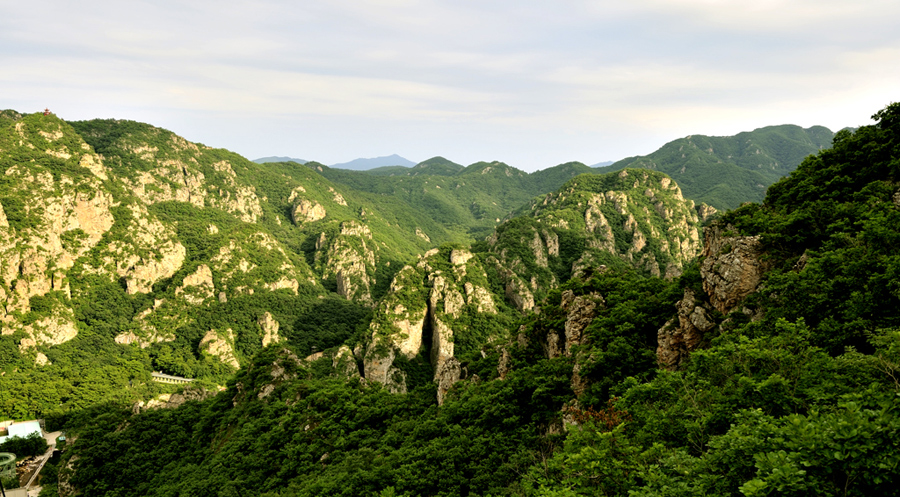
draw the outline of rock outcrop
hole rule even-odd
[[[208,265],[203,264],[197,267],[195,272],[184,278],[181,286],[176,289],[176,295],[182,295],[190,303],[196,305],[201,304],[207,299],[213,297],[215,289],[211,270]]]
[[[553,358],[573,355],[573,348],[587,342],[583,333],[597,315],[598,307],[604,306],[604,300],[599,294],[593,293],[587,295],[575,296],[573,290],[568,290],[562,293],[561,309],[567,312],[563,333],[552,331],[547,335],[546,351],[548,358]]]
[[[340,376],[348,378],[356,378],[360,377],[360,373],[359,368],[352,350],[348,346],[343,345],[335,352],[332,358],[332,366],[336,373]]]
[[[172,394],[161,394],[145,402],[140,400],[131,407],[134,414],[149,410],[162,409],[174,409],[179,407],[190,401],[204,401],[214,396],[219,392],[192,385],[187,385],[181,392]]]
[[[436,367],[435,374],[435,382],[437,385],[437,399],[438,405],[443,405],[447,392],[462,378],[462,368],[460,363],[455,357],[451,357]]]
[[[69,307],[57,306],[50,315],[40,319],[33,323],[25,326],[21,329],[26,333],[27,338],[22,338],[19,344],[19,349],[22,354],[39,345],[48,346],[59,345],[75,338],[78,332],[75,322],[74,312]]]
[[[494,314],[498,311],[492,295],[487,289],[487,276],[477,259],[470,252],[457,249],[434,249],[423,254],[415,266],[406,266],[394,276],[390,292],[378,306],[370,328],[372,333],[364,354],[363,371],[366,379],[392,385],[396,390],[405,378],[393,362],[400,355],[410,360],[426,350],[426,344],[430,346],[429,360],[433,368],[435,383],[439,384],[438,397],[440,403],[453,383],[460,380],[463,368],[456,356],[455,335],[468,330],[457,322],[467,323],[466,317],[479,314]]]
[[[220,333],[215,330],[211,330],[204,335],[200,342],[200,348],[203,352],[207,353],[216,358],[223,363],[228,365],[236,369],[240,369],[240,364],[235,354],[234,345],[234,332],[230,329],[225,333]]]
[[[228,294],[253,293],[257,290],[275,291],[280,290],[290,290],[294,295],[298,292],[301,280],[313,284],[317,284],[317,280],[308,266],[301,261],[295,262],[283,246],[269,234],[262,232],[240,232],[223,241],[216,255],[210,259],[211,266],[218,278],[215,282],[216,287],[225,291],[225,296],[219,296],[219,300],[227,300]],[[253,262],[262,260],[268,263],[261,266]]]
[[[658,332],[657,358],[660,365],[668,370],[674,370],[687,358],[690,353],[700,347],[704,340],[704,335],[715,327],[716,323],[712,316],[712,310],[710,305],[698,299],[693,290],[686,288],[682,299],[676,303],[677,316],[665,324]]]
[[[722,314],[728,314],[748,295],[757,290],[764,274],[769,268],[767,263],[762,258],[763,252],[758,236],[739,236],[733,227],[714,224],[705,229],[705,244],[703,252],[704,260],[700,268],[704,290],[709,296],[710,303]]]
[[[317,202],[304,198],[300,198],[295,203],[291,212],[292,216],[292,220],[297,226],[302,225],[305,223],[314,222],[325,218],[326,214],[325,208]]]
[[[631,266],[653,276],[675,278],[680,275],[684,266],[696,259],[701,249],[700,222],[694,202],[684,198],[678,185],[665,175],[655,171],[628,169],[614,174],[577,176],[559,190],[532,202],[529,212],[503,222],[489,238],[488,242],[506,290],[507,300],[521,310],[527,311],[557,285],[560,263],[571,267],[574,277],[601,266],[622,267]],[[711,211],[707,208],[701,211],[708,216]]]
[[[534,296],[523,279],[511,271],[501,271],[501,274],[506,278],[505,294],[508,301],[517,309],[522,312],[530,311],[534,309],[535,301]]]
[[[740,236],[732,226],[715,222],[705,229],[704,235],[705,243],[703,251],[704,258],[700,270],[704,295],[699,295],[689,288],[685,289],[683,298],[676,304],[677,315],[658,331],[657,357],[661,366],[670,370],[677,369],[690,353],[703,345],[706,335],[718,325],[715,316],[717,312],[725,315],[737,308],[746,297],[759,289],[763,277],[770,265],[763,260],[763,250],[758,236]]]
[[[275,320],[271,313],[266,312],[258,318],[257,323],[263,332],[262,345],[264,347],[281,342],[282,340],[278,332],[280,326],[277,320]]]
[[[118,334],[114,339],[115,343],[123,345],[137,344],[141,348],[147,348],[156,343],[165,342],[170,342],[175,340],[175,336],[173,334],[167,335],[162,335],[154,333],[146,333],[142,335],[138,335],[133,331],[129,331]]]
[[[340,224],[340,231],[335,235],[328,236],[325,232],[321,233],[316,243],[315,261],[324,278],[335,278],[338,293],[348,299],[373,304],[371,289],[375,282],[376,262],[375,244],[372,239],[372,234],[368,227],[356,221],[347,221]]]

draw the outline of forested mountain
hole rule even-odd
[[[529,174],[500,162],[478,162],[465,167],[440,157],[435,157],[407,169],[385,168],[381,170],[358,172],[322,167],[321,174],[333,182],[343,184],[358,190],[402,200],[458,234],[456,241],[468,236],[470,241],[488,236],[502,219],[535,197],[558,189],[566,182],[579,174],[596,172],[581,163],[566,163]]]
[[[686,196],[698,202],[704,202],[718,209],[735,208],[747,201],[759,202],[763,200],[767,188],[772,184],[795,169],[805,157],[831,145],[833,132],[822,126],[814,126],[806,129],[792,125],[782,125],[765,127],[731,136],[721,137],[693,135],[670,142],[649,155],[623,159],[599,170],[605,172],[629,167],[651,169],[666,173],[681,186]]]
[[[0,113],[0,301],[0,414],[8,418],[43,417],[50,429],[63,428],[72,442],[45,470],[44,495],[542,495],[892,495],[900,482],[898,374],[900,370],[900,259],[895,248],[900,240],[900,104],[876,113],[877,124],[835,134],[833,148],[821,150],[772,186],[761,204],[748,204],[710,221],[711,209],[695,202],[664,172],[631,167],[596,175],[577,162],[530,175],[498,162],[461,166],[437,157],[395,176],[335,170],[316,163],[253,163],[229,152],[196,145],[157,127],[126,121],[64,122],[51,115]],[[149,372],[158,370],[199,379],[187,388],[151,382]]]
[[[2,184],[0,199],[0,300],[0,369],[0,412],[9,417],[49,416],[108,400],[129,401],[150,397],[162,388],[149,382],[149,372],[158,371],[200,379],[208,385],[221,383],[267,344],[286,343],[303,356],[345,344],[367,346],[380,319],[391,327],[403,319],[431,329],[437,321],[413,314],[444,302],[435,296],[404,303],[404,312],[383,303],[395,300],[398,281],[419,278],[418,286],[434,286],[435,273],[397,273],[434,246],[468,248],[474,233],[491,233],[501,218],[486,219],[483,210],[505,216],[543,186],[575,174],[582,168],[562,164],[549,183],[499,163],[479,163],[463,168],[439,157],[425,162],[413,170],[449,173],[408,177],[392,183],[362,183],[369,191],[330,181],[326,176],[337,171],[315,163],[253,163],[233,153],[189,142],[165,130],[130,121],[101,120],[67,123],[51,115],[23,115],[7,110],[0,137]],[[496,334],[498,318],[481,316],[489,308],[492,316],[513,316],[519,293],[530,292],[507,275],[505,253],[490,254],[485,253],[460,268],[465,274],[447,280],[451,310],[461,298],[475,309],[469,318],[453,310],[444,321],[449,330],[464,330],[472,320],[489,323],[474,344]],[[564,254],[546,254],[560,275],[552,284],[562,283],[571,271],[573,251],[564,242]],[[566,240],[578,240],[579,224],[571,229],[553,228]],[[514,246],[507,235],[502,247]]]

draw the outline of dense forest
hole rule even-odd
[[[873,115],[876,124],[834,134],[832,146],[806,158],[787,176],[772,184],[761,203],[749,203],[705,221],[690,196],[661,172],[626,169],[603,175],[571,176],[566,172],[520,202],[486,240],[473,240],[491,225],[462,229],[476,209],[439,219],[427,206],[403,218],[403,208],[422,201],[484,204],[481,195],[508,181],[536,183],[499,163],[460,166],[436,159],[422,167],[439,169],[434,175],[400,176],[330,171],[315,162],[255,165],[215,150],[191,151],[211,190],[237,196],[244,178],[261,178],[256,194],[267,199],[250,225],[250,208],[163,196],[167,183],[156,182],[144,217],[172,229],[154,236],[184,246],[184,263],[142,291],[128,267],[97,271],[123,235],[115,225],[88,247],[89,232],[66,243],[87,258],[68,269],[67,285],[32,297],[18,309],[12,284],[0,348],[0,413],[9,417],[39,415],[73,440],[49,467],[42,495],[130,496],[483,495],[559,496],[806,495],[894,495],[900,482],[900,252],[900,103]],[[88,145],[82,147],[73,133],[67,149],[97,150],[108,167],[150,183],[129,161],[147,153],[145,145],[123,145],[122,138],[147,133],[147,128],[88,122],[72,126]],[[29,233],[46,222],[6,178],[2,213],[16,233]],[[63,343],[23,348],[23,340],[41,337],[35,324],[67,312],[78,322],[78,335]],[[93,181],[82,157],[55,164],[78,186]],[[151,383],[148,372],[157,369],[200,379],[186,388]],[[123,191],[115,220],[135,219],[145,198]],[[230,356],[207,345],[227,327]],[[483,189],[463,190],[462,183],[500,171]],[[420,233],[430,223],[452,227],[435,233],[432,251]],[[159,155],[169,148],[176,140],[164,134],[154,145]],[[321,218],[304,217],[315,201],[329,211]],[[13,116],[5,129],[10,149],[14,124],[30,117]],[[212,291],[191,280],[209,270]],[[132,344],[117,340],[126,329],[136,337]],[[298,286],[266,288],[291,277]],[[5,167],[19,167],[27,161],[13,157]],[[392,379],[375,381],[377,367]],[[38,352],[51,364],[35,366]]]
[[[658,150],[648,155],[623,159],[600,170],[616,170],[628,167],[646,168],[665,172],[681,185],[686,196],[700,202],[704,202],[718,209],[733,209],[748,201],[762,202],[768,187],[797,167],[805,157],[830,146],[834,133],[821,125],[808,128],[790,125],[766,127],[725,137],[692,135],[669,142]]]

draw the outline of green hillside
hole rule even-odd
[[[681,185],[686,197],[709,204],[718,209],[735,208],[746,201],[761,202],[768,186],[795,169],[805,157],[831,145],[833,133],[820,125],[805,129],[792,125],[766,127],[728,137],[713,137],[701,135],[693,135],[670,142],[649,155],[627,158],[599,170],[607,171],[633,167],[657,170],[666,173]]]
[[[513,217],[501,224],[486,243],[506,287],[507,294],[519,296],[517,302],[543,299],[550,290],[567,281],[574,275],[582,275],[599,267],[620,269],[635,268],[648,275],[671,278],[679,276],[685,267],[694,261],[701,251],[700,222],[695,204],[684,199],[678,185],[663,173],[637,169],[626,169],[615,173],[579,175],[567,182],[558,190],[536,199],[514,213]]]
[[[65,429],[67,444],[43,467],[41,495],[140,496],[487,495],[527,496],[820,495],[893,495],[900,482],[898,375],[900,371],[900,199],[900,103],[876,113],[875,125],[836,132],[831,145],[802,160],[804,136],[832,140],[827,130],[773,127],[729,138],[690,137],[660,149],[685,155],[684,171],[724,171],[752,182],[796,159],[761,199],[704,222],[710,211],[661,168],[617,166],[605,175],[573,162],[530,175],[500,162],[480,162],[464,167],[437,157],[397,175],[336,170],[314,162],[253,163],[227,150],[208,148],[151,125],[122,120],[63,121],[52,115],[0,112],[0,420],[43,418],[47,430]],[[196,379],[189,387],[152,381],[156,370]],[[742,196],[735,183],[711,190]],[[5,478],[7,490],[24,482]],[[23,446],[16,439],[0,452]]]
[[[821,151],[771,188],[763,203],[743,206],[705,228],[704,258],[673,279],[650,277],[624,267],[594,267],[548,291],[535,312],[513,321],[497,318],[507,330],[479,348],[468,344],[449,385],[444,374],[433,379],[419,355],[403,358],[410,334],[373,332],[373,343],[365,351],[351,345],[333,354],[302,359],[288,346],[265,347],[241,368],[219,395],[187,388],[178,401],[156,408],[104,405],[52,419],[78,437],[57,463],[59,482],[46,487],[95,495],[520,495],[644,495],[893,495],[900,478],[900,459],[894,447],[900,435],[896,375],[900,367],[900,297],[894,285],[900,266],[896,250],[900,219],[897,203],[900,109],[896,103],[875,116],[878,124],[836,134],[833,148]],[[480,274],[492,251],[473,253],[450,245],[425,255],[399,273],[375,323],[410,326],[422,312],[425,332],[439,336],[452,315],[470,323],[481,314],[472,304],[448,305],[471,288],[494,283]],[[662,173],[628,168],[625,175],[580,176],[503,225],[554,219],[583,222],[592,193],[610,189],[621,206],[653,212],[627,193],[648,191],[666,210],[666,198],[641,182],[664,183]],[[381,358],[389,351],[396,370],[386,382],[365,380],[344,360],[365,355],[366,368],[382,368]],[[396,348],[377,337],[394,336]]]

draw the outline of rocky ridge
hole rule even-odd
[[[701,249],[699,208],[692,201],[684,199],[680,189],[669,177],[654,171],[628,169],[608,175],[581,175],[570,181],[559,190],[535,201],[518,216],[505,221],[488,240],[493,257],[490,262],[496,265],[504,280],[508,300],[521,311],[533,309],[535,300],[570,276],[581,276],[599,266],[634,267],[651,275],[672,278],[679,276],[684,267],[699,255]],[[700,206],[704,215],[711,215],[708,207]]]
[[[424,254],[415,266],[406,266],[395,276],[389,293],[378,306],[370,328],[371,334],[362,359],[365,379],[385,384],[394,391],[406,391],[405,374],[394,364],[396,358],[401,355],[408,360],[428,351],[428,358],[434,372],[434,381],[439,385],[438,400],[441,404],[448,389],[464,375],[456,348],[457,334],[467,332],[466,322],[474,316],[496,314],[498,310],[492,294],[487,288],[487,277],[479,261],[468,250],[445,248],[430,251]]]
[[[318,279],[307,266],[265,231],[243,228],[257,224],[264,210],[254,188],[240,179],[231,163],[241,158],[192,143],[161,129],[140,125],[111,142],[101,141],[107,156],[98,153],[77,131],[95,140],[109,123],[75,123],[79,129],[51,115],[29,115],[0,130],[0,166],[3,184],[0,207],[0,334],[22,334],[17,343],[22,354],[33,354],[36,365],[49,365],[44,350],[75,338],[79,330],[73,313],[71,280],[98,277],[121,282],[128,295],[156,294],[154,304],[135,316],[135,326],[116,335],[115,343],[145,347],[175,339],[175,330],[191,321],[189,309],[234,294],[286,290],[296,294],[301,283],[318,286]],[[224,212],[231,216],[228,230],[211,224],[205,234],[210,244],[219,244],[217,254],[198,264],[181,239],[178,225],[161,220],[156,205],[186,203],[196,208]],[[234,354],[213,354],[234,367]],[[40,309],[34,307],[35,299],[43,299]],[[168,282],[162,289],[153,287],[162,282]]]

